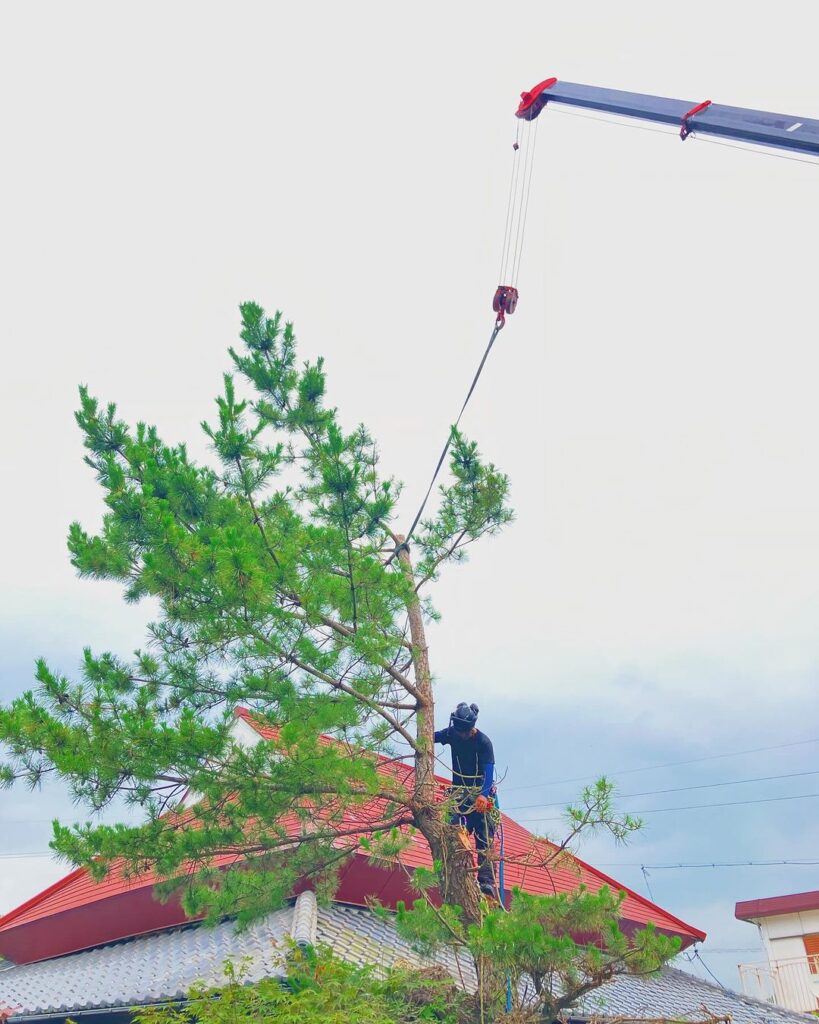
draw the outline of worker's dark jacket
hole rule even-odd
[[[491,740],[477,729],[473,736],[459,737],[452,728],[436,731],[433,737],[436,743],[450,745],[452,752],[453,787],[483,790],[486,779],[486,770],[488,765],[494,766],[494,755]]]

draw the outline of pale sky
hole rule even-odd
[[[77,581],[67,559],[64,536],[72,518],[93,529],[102,507],[73,422],[77,383],[205,456],[199,422],[209,415],[237,333],[237,303],[250,297],[294,320],[304,357],[326,356],[330,395],[348,425],[364,420],[381,444],[384,469],[407,481],[401,515],[410,521],[491,330],[518,94],[545,78],[819,117],[815,51],[819,14],[810,2],[761,3],[496,3],[445,4],[79,3],[5,4],[0,15],[0,81],[5,99],[2,166],[2,384],[3,548],[0,632],[0,697],[7,700],[30,686],[35,656],[73,672],[85,644],[126,653],[141,643],[148,610],[121,606],[116,588]],[[570,117],[548,109],[541,117],[518,306],[493,353],[462,426],[511,477],[517,522],[446,576],[436,596],[444,620],[431,634],[443,721],[452,702],[476,699],[506,775],[501,797],[524,818],[548,818],[577,785],[546,786],[557,780],[777,746],[776,750],[618,776],[624,795],[818,770],[819,706],[819,523],[817,356],[813,314],[818,166]],[[642,865],[817,858],[819,799],[807,798],[646,815],[647,832],[625,851],[597,841],[581,852],[616,878],[648,895]],[[724,982],[737,986],[736,962],[762,958],[753,927],[732,920],[735,900],[819,888],[819,867],[784,866],[649,871],[655,901],[710,934],[702,956]],[[76,814],[58,794],[0,793],[0,913],[63,873],[46,859],[12,857],[46,850],[51,814]],[[819,793],[819,775],[625,799],[636,810]]]

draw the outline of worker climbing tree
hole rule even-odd
[[[495,762],[492,741],[476,725],[479,710],[477,705],[460,702],[451,715],[448,728],[434,732],[435,743],[450,745],[452,760],[452,798],[453,806],[449,822],[462,830],[465,836],[474,836],[478,859],[477,879],[482,893],[494,899],[498,899],[495,868],[491,857],[491,846],[495,831],[493,816],[494,806],[494,776]]]

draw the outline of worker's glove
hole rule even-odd
[[[492,798],[481,794],[475,799],[474,810],[480,813],[488,813],[494,808],[494,802]]]

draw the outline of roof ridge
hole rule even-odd
[[[291,936],[296,945],[302,948],[316,945],[318,918],[318,905],[315,893],[311,889],[306,889],[297,895],[293,908],[293,915],[291,927]]]

